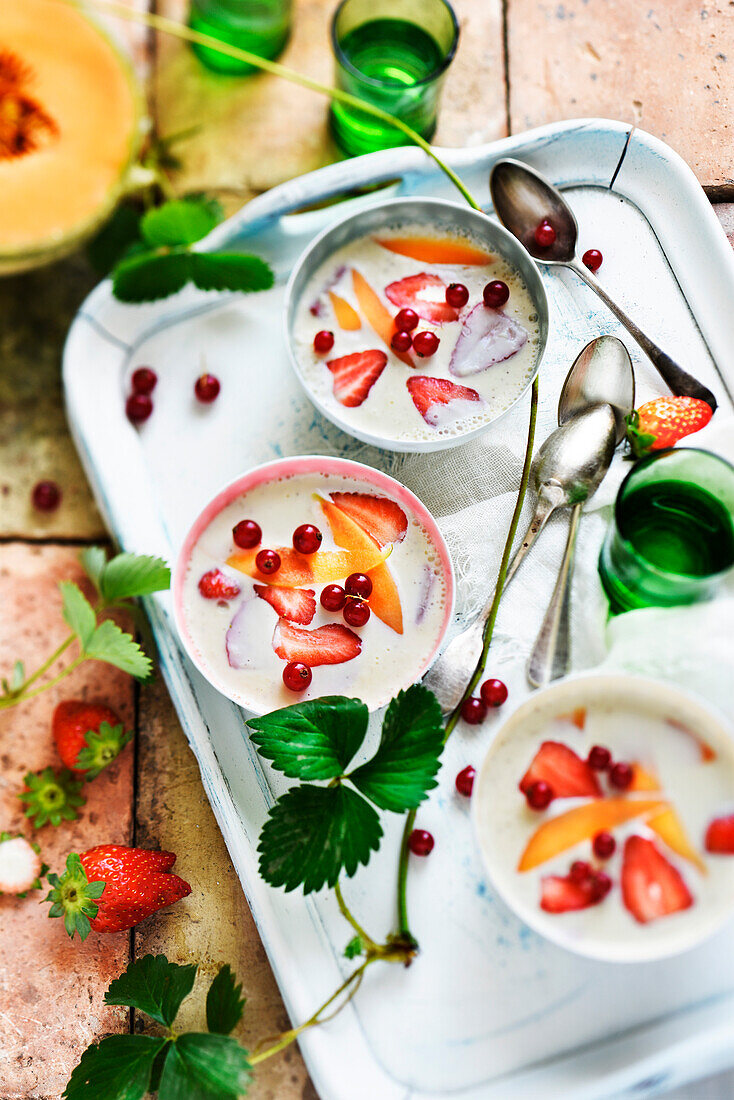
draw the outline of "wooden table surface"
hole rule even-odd
[[[0,829],[22,827],[17,794],[25,771],[56,763],[49,717],[62,696],[107,700],[137,730],[134,744],[88,790],[89,800],[78,823],[38,832],[47,863],[60,872],[65,853],[109,841],[168,848],[178,853],[177,871],[193,885],[190,898],[142,923],[132,934],[97,936],[73,944],[35,901],[0,898],[3,933],[0,942],[0,1100],[57,1100],[83,1049],[98,1036],[130,1027],[127,1009],[102,1007],[103,992],[132,956],[161,951],[176,962],[198,962],[205,979],[228,961],[244,982],[249,1004],[240,1036],[245,1044],[287,1027],[286,1015],[246,903],[203,792],[198,771],[162,685],[138,689],[124,676],[102,665],[79,669],[62,686],[0,718]],[[448,146],[477,144],[556,119],[598,115],[637,124],[666,140],[691,163],[734,243],[734,190],[734,2],[730,0],[504,0],[454,0],[463,33],[446,85],[436,143]],[[78,549],[105,536],[66,428],[59,376],[60,353],[69,322],[96,280],[82,254],[44,270],[0,281],[0,671],[19,657],[33,668],[62,636],[57,580],[79,577]],[[151,117],[160,136],[202,125],[178,150],[186,165],[174,178],[175,187],[217,189],[230,209],[286,178],[330,162],[336,155],[327,132],[325,100],[263,75],[241,80],[207,74],[183,44],[118,24],[148,90]],[[328,82],[332,65],[326,31],[335,0],[295,0],[294,34],[283,61]],[[296,1047],[260,1066],[250,1095],[256,1100],[307,1100],[316,1096]],[[47,517],[33,511],[28,498],[34,482],[47,477],[58,481],[64,492],[60,509]],[[181,1014],[184,1027],[202,1022],[203,980]],[[734,1090],[727,1080],[685,1090],[685,1096],[730,1096]],[[159,0],[156,10],[180,19],[185,0]]]

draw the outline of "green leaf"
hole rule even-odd
[[[25,680],[25,667],[23,661],[17,659],[13,667],[13,671],[11,675],[9,687],[11,692],[17,692],[22,686]]]
[[[63,617],[70,628],[79,638],[83,650],[87,647],[95,631],[96,623],[96,615],[90,604],[77,585],[71,582],[64,581],[59,583],[63,601]]]
[[[124,599],[141,597],[159,591],[166,590],[170,587],[171,573],[165,561],[157,557],[127,553],[120,553],[110,560],[103,569],[101,576],[101,593],[106,603],[111,604]]]
[[[241,996],[242,984],[238,985],[229,965],[224,965],[213,980],[208,991],[206,1002],[207,1027],[210,1033],[229,1035],[242,1018],[246,1000]]]
[[[102,547],[96,546],[92,546],[84,549],[79,556],[83,567],[89,578],[92,582],[97,592],[101,595],[101,583],[100,579],[107,560],[107,556],[105,551]]]
[[[168,1041],[164,1037],[130,1034],[108,1036],[98,1044],[89,1046],[73,1071],[63,1094],[64,1100],[88,1100],[93,1097],[97,1100],[140,1100],[147,1093],[154,1061]]]
[[[183,288],[190,278],[190,254],[186,251],[161,254],[148,253],[132,256],[120,262],[115,268],[113,274],[113,294],[118,300],[131,303],[157,300],[171,295]]]
[[[252,1078],[252,1072],[247,1052],[231,1037],[216,1034],[196,1033],[186,1033],[179,1036],[167,1058],[163,1071],[158,1092],[159,1100],[219,1100],[223,1097],[240,1097],[246,1092]]]
[[[110,620],[103,620],[95,630],[89,642],[84,649],[84,655],[90,658],[104,661],[141,680],[146,679],[151,675],[152,662],[130,635],[122,631],[118,625]]]
[[[139,240],[140,212],[130,205],[123,203],[117,207],[111,217],[87,247],[87,254],[98,275],[106,276],[112,268],[122,257],[133,242]]]
[[[259,257],[252,255],[232,253],[193,253],[190,258],[190,276],[197,287],[203,290],[225,290],[245,292],[263,291],[272,287],[274,279],[272,271],[268,264]]]
[[[105,997],[105,1003],[109,1005],[123,1005],[139,1009],[160,1024],[171,1027],[183,1000],[192,990],[198,967],[194,964],[184,966],[169,962],[165,955],[148,954],[130,963],[125,971],[111,983]]]
[[[203,238],[217,225],[220,219],[208,201],[200,202],[190,198],[169,201],[154,209],[147,211],[141,220],[140,229],[143,238],[153,248],[164,246],[187,246]]]
[[[347,944],[343,953],[345,958],[352,959],[363,954],[364,950],[364,946],[359,935],[355,935]]]
[[[322,787],[307,784],[290,789],[273,806],[262,830],[258,850],[260,854],[260,873],[271,886],[283,886],[287,892],[303,884],[305,894],[318,890],[325,885],[333,887],[342,871],[352,876],[360,864],[367,864],[372,851],[378,849],[382,831],[377,813],[360,795],[341,785]]]
[[[272,761],[274,767],[289,777],[305,780],[328,779],[341,776],[361,744],[367,731],[369,715],[368,709],[360,700],[337,696],[327,696],[283,708],[262,717],[248,721],[253,740],[262,756]]]
[[[425,797],[428,791],[437,785],[435,777],[439,769],[444,740],[444,732],[440,707],[433,693],[421,685],[416,684],[393,699],[388,707],[383,723],[381,741],[375,756],[368,762],[350,774],[349,778],[360,791],[380,808],[400,813],[416,808]]]

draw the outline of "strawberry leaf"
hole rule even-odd
[[[218,1098],[243,1096],[252,1080],[252,1071],[247,1052],[231,1037],[216,1034],[196,1033],[186,1033],[179,1036],[167,1056],[160,1082],[158,1093],[159,1100],[218,1100]]]
[[[120,301],[134,303],[157,300],[171,295],[181,290],[190,279],[190,254],[186,251],[165,253],[155,253],[145,252],[125,258],[115,268],[113,274],[113,294]]]
[[[361,744],[367,731],[369,713],[367,707],[359,700],[338,696],[327,696],[286,707],[248,722],[253,740],[262,756],[271,761],[274,767],[289,777],[305,780],[329,779],[341,776]]]
[[[173,247],[189,245],[205,237],[221,220],[210,203],[206,201],[202,202],[189,198],[166,202],[159,207],[146,212],[140,223],[140,231],[143,238],[152,249],[163,246]]]
[[[102,572],[106,564],[107,558],[105,551],[102,547],[94,546],[85,548],[80,555],[81,564],[99,595],[101,593],[100,580]]]
[[[350,959],[350,960],[363,954],[364,952],[364,946],[359,935],[355,935],[347,944],[343,953],[345,958]]]
[[[361,864],[367,864],[372,851],[379,848],[382,831],[377,813],[359,794],[341,785],[322,787],[306,784],[287,791],[273,806],[262,830],[258,850],[260,854],[259,869],[264,879],[272,886],[282,886],[289,892],[302,884],[305,894],[315,891],[326,885],[333,887],[342,871],[351,877]]]
[[[141,597],[158,591],[167,590],[170,586],[171,572],[164,560],[157,557],[127,553],[120,553],[106,563],[100,574],[100,591],[106,603],[111,604],[124,599]]]
[[[17,796],[26,805],[25,816],[30,819],[35,829],[47,824],[57,827],[65,820],[73,820],[78,816],[77,808],[85,804],[85,798],[81,795],[82,781],[73,775],[69,769],[62,769],[57,773],[49,766],[37,773],[28,772],[24,778],[25,789]]]
[[[241,995],[242,985],[238,985],[229,965],[224,965],[213,980],[207,993],[206,1006],[207,1027],[210,1033],[229,1035],[242,1018],[246,1001]]]
[[[111,1035],[96,1045],[88,1046],[74,1070],[63,1094],[64,1100],[87,1100],[92,1096],[97,1100],[140,1100],[148,1091],[154,1061],[169,1041],[162,1037],[132,1034]]]
[[[125,971],[111,983],[105,997],[105,1003],[109,1005],[123,1005],[136,1008],[164,1026],[172,1026],[182,1002],[192,990],[198,967],[194,964],[184,966],[169,962],[165,955],[148,954],[130,963]]]
[[[130,635],[122,631],[118,625],[110,620],[103,620],[95,630],[91,638],[84,648],[84,656],[106,662],[141,680],[147,679],[152,673],[152,662]]]
[[[225,290],[245,292],[253,292],[269,289],[273,284],[273,273],[268,264],[260,258],[253,255],[233,253],[193,253],[190,257],[190,276],[197,287],[203,290]]]
[[[425,797],[429,790],[437,786],[436,775],[439,769],[444,740],[444,732],[440,708],[435,696],[424,686],[417,684],[401,692],[391,701],[384,718],[380,744],[373,758],[349,775],[350,781],[368,798],[382,809],[400,813],[416,808]]]
[[[82,649],[85,649],[91,640],[95,631],[96,623],[96,616],[92,607],[77,585],[71,582],[59,582],[59,588],[62,594],[63,604],[62,614],[68,626],[79,637]]]

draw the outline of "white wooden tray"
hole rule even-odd
[[[465,806],[453,793],[454,774],[467,762],[478,763],[498,721],[495,716],[477,732],[459,731],[448,745],[440,784],[419,818],[438,838],[433,856],[410,870],[410,909],[423,952],[410,969],[374,966],[356,1000],[331,1023],[304,1035],[302,1049],[322,1100],[498,1100],[535,1095],[566,1097],[644,1096],[734,1063],[734,959],[728,932],[680,959],[630,969],[580,960],[544,942],[519,923],[485,885]],[[280,314],[285,279],[301,249],[326,223],[378,198],[373,194],[301,213],[288,213],[366,184],[393,181],[382,194],[457,195],[421,151],[409,147],[340,163],[285,184],[255,200],[208,238],[203,248],[248,248],[266,257],[277,273],[275,289],[252,297],[187,291],[153,306],[128,307],[115,302],[106,281],[89,296],[70,330],[63,361],[69,422],[97,500],[113,536],[125,549],[173,557],[192,519],[219,486],[250,466],[283,453],[329,452],[357,457],[397,474],[432,506],[447,482],[476,505],[478,522],[505,524],[513,504],[507,456],[486,438],[448,456],[397,456],[359,446],[316,414],[287,367]],[[547,127],[488,146],[444,153],[482,203],[488,203],[488,168],[502,155],[523,158],[565,188],[580,221],[582,246],[602,248],[604,282],[676,358],[715,391],[727,416],[727,382],[734,380],[734,259],[712,210],[687,166],[663,143],[615,122],[588,120]],[[178,648],[166,593],[147,602],[164,674],[293,1021],[303,1021],[337,987],[352,965],[341,957],[349,932],[329,894],[308,898],[268,888],[258,876],[255,850],[260,827],[281,781],[256,754],[247,737],[243,714],[200,679]],[[582,344],[602,331],[625,335],[573,274],[546,273],[552,332],[542,370],[538,439],[552,429],[561,381]],[[563,529],[561,523],[544,534],[549,586],[531,592],[520,573],[502,605],[492,663],[511,689],[507,710],[527,697],[523,668],[560,557]],[[375,936],[394,927],[394,883],[401,819],[387,814],[382,851],[344,889],[355,911]],[[159,373],[154,415],[139,432],[124,419],[124,393],[129,369],[147,362]],[[458,614],[466,616],[494,581],[497,555],[474,569],[474,550],[453,543],[462,576]],[[191,390],[203,358],[222,383],[222,395],[212,407],[195,406]],[[636,364],[639,400],[662,390],[650,365],[627,340]],[[526,434],[526,401],[501,423],[516,428],[515,470]],[[525,615],[527,646],[512,644],[503,623]],[[582,539],[600,539],[604,522],[582,524]],[[446,508],[436,518],[451,540],[451,517]],[[585,648],[586,665],[602,658]]]

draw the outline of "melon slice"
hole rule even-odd
[[[667,807],[651,817],[646,822],[647,826],[673,851],[691,863],[703,874],[707,874],[707,868],[703,860],[691,843],[680,818],[675,810],[671,807]]]
[[[656,775],[650,770],[646,769],[637,762],[632,763],[633,775],[632,783],[628,789],[632,791],[657,791],[661,790],[661,785]]]
[[[376,243],[388,250],[423,263],[433,264],[486,265],[492,262],[493,258],[491,254],[457,238],[409,237],[407,238],[376,238]]]
[[[127,174],[137,152],[140,135],[141,100],[129,66],[105,35],[74,5],[53,0],[2,0],[0,7],[0,266],[2,272],[15,271],[53,260],[75,248],[101,224],[121,194]]]
[[[281,566],[275,574],[263,575],[256,567],[256,557],[260,547],[235,552],[227,560],[228,565],[263,583],[278,587],[306,587],[316,584],[325,584],[343,580],[353,572],[367,573],[381,563],[391,551],[391,546],[381,549],[372,541],[371,545],[352,551],[318,551],[310,555],[303,555],[288,547],[275,548],[281,559]]]
[[[403,634],[403,623],[402,610],[397,586],[387,565],[383,562],[372,569],[364,570],[370,577],[373,583],[373,590],[369,598],[370,609],[377,617],[398,634]],[[320,503],[337,545],[355,553],[367,553],[372,549],[377,548],[377,543],[358,523],[332,501],[320,498]]]
[[[352,278],[354,291],[359,305],[369,325],[385,344],[390,348],[392,336],[395,330],[394,319],[375,291],[358,270],[352,268]],[[407,353],[400,353],[393,350],[393,354],[407,365],[413,368],[414,362]]]
[[[587,803],[550,819],[543,823],[531,837],[518,863],[518,871],[522,872],[530,870],[553,858],[568,849],[602,831],[607,831],[633,818],[658,812],[667,808],[667,803],[660,800],[635,800],[623,798],[611,798]]]
[[[350,304],[345,299],[331,291],[328,292],[337,323],[342,330],[350,331],[359,330],[361,327],[361,321],[359,315]]]

